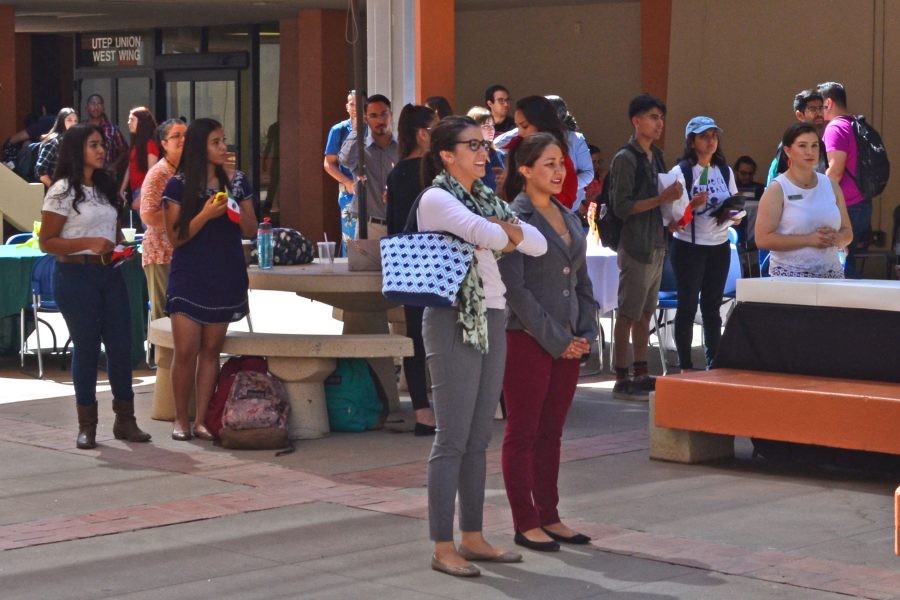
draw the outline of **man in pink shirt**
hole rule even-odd
[[[845,277],[858,279],[862,277],[853,258],[857,252],[866,252],[871,236],[872,198],[864,198],[856,182],[858,149],[853,127],[854,116],[847,108],[846,92],[842,84],[835,82],[826,82],[818,85],[817,89],[823,98],[824,117],[827,122],[823,135],[823,141],[828,160],[827,176],[838,184],[843,192],[853,232],[853,239],[849,247],[845,269]]]

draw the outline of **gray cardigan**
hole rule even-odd
[[[503,282],[506,287],[507,313],[507,330],[527,330],[544,350],[556,359],[563,354],[574,336],[582,337],[591,342],[597,337],[596,304],[586,265],[586,239],[579,219],[554,198],[553,202],[562,212],[572,240],[571,246],[567,246],[545,218],[533,206],[528,196],[522,191],[510,205],[521,220],[537,228],[548,241],[547,253],[539,257],[529,257],[517,252],[508,253],[498,262]]]

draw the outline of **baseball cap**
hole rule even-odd
[[[715,122],[712,118],[705,116],[698,116],[691,119],[687,124],[685,130],[685,136],[686,138],[691,134],[699,134],[713,128],[723,131]]]

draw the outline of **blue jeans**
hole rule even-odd
[[[857,252],[867,252],[871,228],[871,222],[873,209],[871,200],[865,200],[852,206],[848,206],[847,210],[852,229],[853,237],[849,247],[845,268],[845,279],[861,279],[862,275],[854,258]]]
[[[64,318],[73,342],[73,358],[72,369],[77,405],[90,406],[96,403],[97,370],[101,343],[106,347],[107,371],[114,399],[133,402],[131,350],[132,334],[128,295],[120,269],[97,264],[57,263],[54,275],[55,298]]]

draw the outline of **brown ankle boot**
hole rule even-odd
[[[113,434],[116,439],[122,439],[132,442],[147,442],[151,440],[151,435],[142,431],[138,426],[134,414],[134,405],[133,401],[113,400],[113,409],[116,415],[113,427]]]
[[[76,404],[79,427],[79,430],[76,442],[76,447],[80,449],[91,449],[96,447],[96,431],[98,420],[97,404],[95,402],[92,406],[87,406]]]

